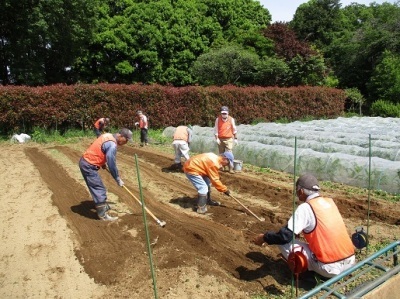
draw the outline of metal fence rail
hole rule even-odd
[[[349,269],[319,285],[299,298],[299,299],[314,298],[338,298],[342,299],[359,298],[372,290],[393,276],[400,272],[400,266],[398,263],[398,256],[400,249],[400,241],[395,241],[367,258],[361,261]]]

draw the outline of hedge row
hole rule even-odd
[[[40,87],[12,86],[6,86],[0,87],[0,128],[1,134],[8,134],[16,132],[24,132],[29,133],[35,127],[41,127],[47,129],[78,128],[89,129],[98,117],[110,117],[113,127],[126,127],[133,128],[137,110],[141,110],[149,117],[150,127],[157,128],[187,124],[206,126],[212,126],[221,106],[225,105],[230,108],[230,113],[236,120],[238,124],[249,124],[255,121],[275,121],[279,119],[297,120],[309,116],[316,118],[331,118],[339,116],[343,113],[346,95],[342,90],[323,87],[293,87],[289,88],[263,87],[248,87],[244,88],[232,86],[216,87],[207,87],[193,86],[180,88],[156,85],[142,85],[99,84],[95,85],[56,85]]]

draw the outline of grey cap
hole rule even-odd
[[[128,129],[126,128],[122,128],[119,132],[120,135],[126,138],[127,138],[128,141],[132,140],[132,132]]]
[[[300,187],[306,189],[316,191],[320,190],[319,184],[318,181],[313,175],[309,174],[304,174],[299,177],[296,183],[296,187]]]
[[[227,106],[222,106],[221,108],[221,112],[227,112],[228,114],[229,110]]]
[[[142,111],[140,110],[138,110],[136,114],[138,115],[142,114]]]

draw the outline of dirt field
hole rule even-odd
[[[80,143],[66,145],[0,144],[2,170],[0,174],[1,233],[0,260],[0,298],[154,298],[142,209],[135,199],[124,189],[119,187],[105,170],[100,171],[109,193],[109,202],[120,218],[116,223],[98,221],[93,204],[79,170],[78,160],[90,141],[86,139]],[[183,173],[170,171],[169,167],[173,162],[173,150],[162,150],[151,145],[145,148],[128,145],[119,148],[117,162],[126,187],[140,199],[135,160],[137,156],[141,184],[146,205],[166,226],[161,228],[148,213],[146,216],[152,251],[158,298],[250,298],[255,295],[276,296],[289,296],[291,285],[291,274],[285,262],[279,259],[277,247],[259,247],[250,243],[255,233],[278,229],[285,224],[293,209],[292,177],[278,172],[261,172],[246,170],[235,174],[221,173],[222,180],[229,188],[235,197],[266,222],[261,222],[248,213],[234,200],[213,190],[212,196],[224,204],[219,207],[211,207],[205,217],[191,211],[197,193]],[[389,203],[371,198],[370,223],[369,229],[371,244],[400,238],[400,203]],[[322,193],[335,199],[351,234],[357,226],[366,225],[367,211],[367,193],[354,191],[350,197],[344,185],[342,188],[325,188]]]

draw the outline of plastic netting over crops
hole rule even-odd
[[[400,119],[394,118],[366,117],[354,117],[350,118],[340,118],[329,120],[317,120],[306,122],[297,121],[289,124],[261,123],[254,125],[238,125],[238,136],[239,144],[233,148],[234,158],[256,166],[269,168],[290,173],[294,172],[295,150],[296,143],[297,165],[297,174],[308,172],[313,174],[321,180],[326,180],[366,188],[370,185],[371,189],[382,190],[392,193],[400,193]],[[194,137],[190,147],[193,152],[218,152],[217,145],[213,136],[214,128],[194,126]],[[174,127],[164,129],[164,136],[172,137]]]

